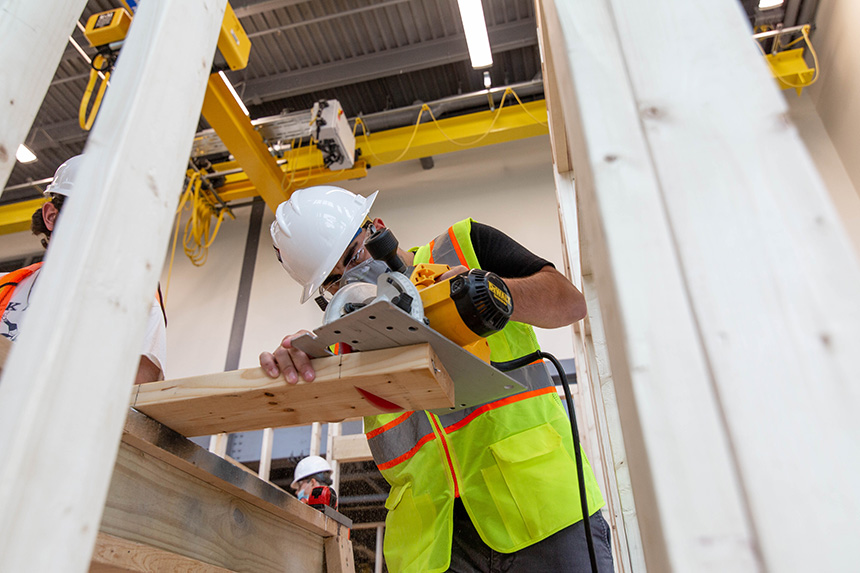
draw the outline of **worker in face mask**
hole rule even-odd
[[[326,497],[325,505],[337,506],[336,497],[332,489],[332,469],[328,461],[319,456],[308,456],[299,461],[296,467],[291,487],[296,493],[297,498],[304,503],[313,503],[314,499]],[[313,492],[318,488],[330,488],[325,496],[322,491]]]

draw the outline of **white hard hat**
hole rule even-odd
[[[294,479],[290,487],[296,489],[297,482],[303,479],[318,473],[327,471],[331,473],[332,469],[327,460],[319,456],[308,456],[299,461],[296,467],[294,475]]]
[[[80,167],[83,155],[78,155],[70,158],[58,167],[55,173],[52,181],[44,191],[44,195],[62,195],[68,197],[73,189],[73,180]]]
[[[366,198],[335,186],[316,186],[294,191],[289,200],[280,204],[276,211],[276,217],[271,227],[272,239],[282,264],[291,277],[304,287],[300,300],[303,304],[315,293],[334,267],[367,216],[376,197],[378,191]]]

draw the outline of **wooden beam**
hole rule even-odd
[[[158,280],[223,15],[225,0],[142,2],[127,37],[75,179],[77,195],[64,207],[27,313],[27,328],[17,341],[0,381],[0,538],[0,571],[85,571],[89,563],[120,437],[148,313]],[[19,53],[28,66],[4,75],[3,88],[31,75],[54,74],[49,59],[26,44],[5,49],[3,59]],[[16,1],[3,6],[30,6],[38,21],[63,20],[71,10],[62,2],[37,3]],[[51,31],[36,25],[36,42],[65,41],[69,31]],[[28,26],[4,10],[3,25],[22,30]],[[22,89],[10,96],[18,101],[30,99],[37,108],[38,94]],[[7,109],[0,117],[17,116],[17,111]],[[56,479],[55,468],[61,468],[62,479]]]
[[[785,104],[749,36],[749,25],[735,4],[718,2],[611,0],[543,0],[553,53],[567,61],[557,67],[583,220],[590,221],[589,242],[640,521],[649,571],[733,571],[844,570],[854,568],[853,530],[860,494],[852,477],[860,473],[860,400],[855,379],[860,366],[860,266],[802,142],[787,119]],[[720,51],[696,50],[701,35],[680,22],[705,21],[721,30]],[[824,492],[836,502],[826,504],[810,492]]]
[[[338,436],[333,440],[332,457],[339,462],[344,463],[372,460],[372,456],[365,434],[351,434]]]
[[[66,46],[68,37],[74,29],[75,23],[86,5],[86,0],[47,0],[43,2],[17,1],[4,2],[0,22],[0,76],[3,80],[0,84],[0,194],[16,162],[16,152],[19,145],[24,142],[47,91]]]
[[[453,383],[428,343],[408,347],[362,352],[313,360],[317,378],[311,383],[288,384],[283,378],[271,379],[259,368],[143,384],[136,387],[131,406],[186,436],[194,436],[225,432],[247,431],[265,428],[309,424],[316,421],[335,422],[352,417],[388,412],[366,398],[359,389],[397,405],[400,411],[450,407],[453,403]]]
[[[341,535],[326,539],[324,547],[325,548],[326,568],[327,573],[352,573],[355,571],[353,550],[351,539],[346,535]]]
[[[564,123],[564,113],[556,75],[556,67],[551,44],[548,40],[543,22],[545,18],[544,10],[542,2],[536,2],[536,12],[538,31],[538,36],[541,58],[541,66],[544,84],[544,90],[548,116],[549,132],[554,164],[557,173],[562,174],[570,172],[573,168],[570,155],[569,144]]]

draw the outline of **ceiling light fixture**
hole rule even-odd
[[[760,10],[766,10],[776,8],[784,4],[784,0],[760,0],[758,6]]]
[[[246,116],[250,116],[249,112],[237,93],[229,80],[226,76],[223,71],[219,71],[219,75],[221,76],[228,88],[230,92]]]
[[[20,144],[16,152],[16,158],[18,162],[23,163],[29,163],[33,162],[37,160],[37,156],[27,147],[23,144]]]
[[[474,69],[489,68],[493,62],[481,0],[457,0],[464,29],[471,62]]]

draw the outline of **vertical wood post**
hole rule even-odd
[[[787,117],[785,104],[751,38],[749,26],[738,3],[682,0],[539,0],[556,64],[555,72],[574,172],[585,258],[592,262],[642,533],[646,563],[650,571],[848,571],[856,566],[853,538],[860,496],[854,477],[860,473],[860,391],[856,382],[860,357],[860,265],[799,136]],[[701,42],[703,30],[719,31],[718,47]]]
[[[88,567],[128,405],[147,316],[161,268],[223,16],[225,0],[141,2],[112,78],[112,82],[86,146],[75,190],[59,220],[22,332],[0,380],[0,542],[0,571],[85,571]],[[45,18],[51,8],[38,3]],[[69,447],[68,436],[75,435],[75,448]]]
[[[274,428],[263,428],[259,468],[258,473],[259,477],[265,481],[270,481],[270,476],[272,461],[272,457],[274,434]]]
[[[71,33],[86,4],[86,0],[0,0],[0,96],[0,195],[15,165],[17,147],[25,140],[48,89]]]

